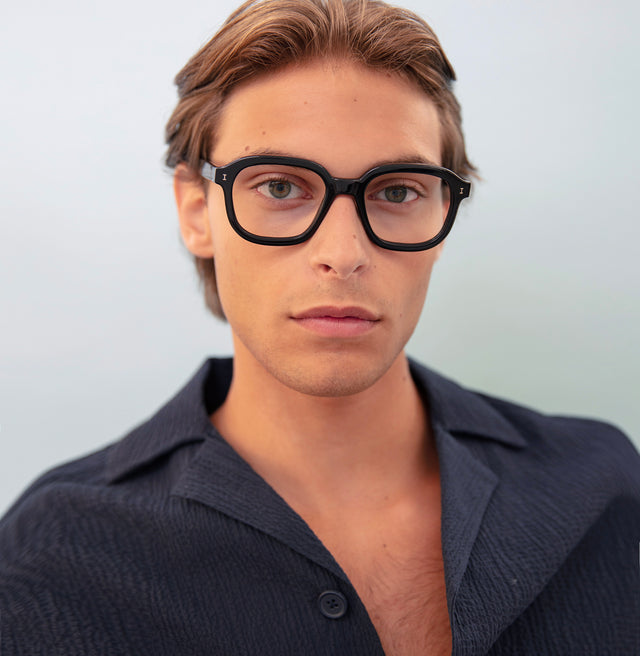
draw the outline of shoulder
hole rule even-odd
[[[118,636],[113,628],[120,620],[109,604],[109,589],[113,598],[132,587],[135,576],[150,580],[154,561],[158,556],[157,534],[168,522],[178,537],[185,532],[184,504],[171,493],[173,488],[210,431],[203,385],[210,368],[205,366],[178,394],[155,414],[118,441],[98,451],[51,469],[30,485],[0,520],[0,633],[3,647],[11,651],[11,645],[30,645],[24,653],[41,653],[34,646],[59,640],[49,653],[83,653],[75,650],[79,627],[74,624],[80,617],[104,628],[103,636]],[[119,653],[114,641],[110,653]]]
[[[0,520],[0,561],[4,566],[16,555],[26,556],[32,547],[44,548],[49,542],[54,542],[65,526],[68,533],[77,527],[71,520],[75,513],[79,511],[80,500],[99,497],[104,489],[104,468],[106,458],[112,446],[58,466],[44,473],[33,482],[14,503]]]
[[[71,632],[73,628],[66,623],[71,614],[65,611],[70,608],[77,617],[88,592],[86,587],[72,589],[63,582],[75,580],[79,571],[85,571],[85,536],[96,533],[96,519],[104,513],[98,500],[105,492],[102,477],[107,449],[55,468],[39,477],[12,506],[0,521],[0,632],[3,648],[13,653],[44,653],[47,643],[52,653],[63,653],[61,646],[55,643],[59,633],[56,627],[62,621],[64,631]],[[93,542],[99,544],[106,542],[109,536],[98,528],[99,535],[94,535]]]
[[[158,580],[154,577],[166,575],[167,570],[186,576],[182,559],[198,546],[198,540],[183,546],[192,526],[195,511],[188,512],[185,502],[172,494],[173,484],[197,447],[193,442],[135,470],[135,475],[111,483],[107,475],[108,463],[120,442],[106,449],[49,471],[32,484],[0,521],[0,652],[21,654],[128,653],[133,643],[139,647],[130,653],[169,653],[144,648],[142,635],[151,640],[152,629],[138,630],[135,625],[142,618],[131,610],[139,600],[157,594]],[[159,615],[168,609],[164,599]],[[175,601],[176,606],[184,605],[184,597]]]
[[[551,415],[490,395],[469,390],[419,365],[413,374],[425,391],[439,452],[443,492],[454,490],[459,498],[465,498],[467,491],[479,480],[489,481],[493,488],[488,515],[497,521],[493,528],[509,536],[514,526],[528,525],[528,534],[542,534],[553,525],[559,533],[565,533],[568,545],[613,513],[625,526],[621,531],[630,546],[635,541],[637,551],[637,533],[640,529],[640,455],[626,435],[617,428],[605,422],[577,417]]]
[[[551,474],[586,476],[588,481],[591,475],[610,478],[612,482],[619,476],[640,495],[640,455],[634,445],[624,433],[612,424],[595,419],[549,414],[499,397],[468,389],[449,379],[416,363],[412,363],[412,370],[417,381],[424,391],[433,421],[465,443],[475,453],[499,467],[501,459],[505,467],[516,466],[521,477],[528,471],[547,471]]]
[[[486,631],[487,646],[495,641],[490,654],[539,653],[637,653],[640,637],[637,619],[640,612],[640,590],[637,585],[640,526],[640,455],[622,432],[607,423],[590,419],[548,415],[516,403],[465,388],[425,368],[413,366],[414,377],[425,392],[439,453],[442,488],[443,555],[449,564],[448,588],[455,591],[455,612],[461,630],[474,638]]]

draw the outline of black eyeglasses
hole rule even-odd
[[[434,247],[446,237],[452,227],[460,201],[469,196],[471,184],[448,169],[422,164],[387,164],[373,168],[358,179],[333,178],[322,165],[309,160],[280,156],[247,156],[219,168],[203,160],[200,173],[205,178],[223,187],[228,218],[236,233],[250,242],[266,245],[295,245],[309,239],[315,233],[337,195],[346,194],[354,198],[360,220],[370,240],[382,248],[399,251],[421,251]]]

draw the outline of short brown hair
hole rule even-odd
[[[166,163],[171,169],[184,162],[196,175],[201,159],[207,159],[214,144],[217,118],[230,91],[242,81],[292,64],[321,58],[344,59],[375,69],[395,72],[418,84],[437,106],[442,130],[442,164],[465,178],[476,171],[467,158],[461,124],[460,107],[452,91],[455,74],[435,34],[427,23],[410,11],[389,5],[380,0],[249,0],[231,14],[219,31],[189,61],[175,78],[179,100],[166,126],[165,135],[167,146]],[[195,257],[196,268],[204,287],[206,305],[217,316],[224,317],[217,292],[213,258]]]

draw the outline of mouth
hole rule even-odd
[[[299,326],[316,334],[327,337],[356,337],[364,335],[374,329],[381,319],[377,314],[365,308],[357,306],[340,307],[336,306],[320,306],[303,311],[292,316],[293,321]]]

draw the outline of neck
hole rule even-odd
[[[302,393],[283,385],[242,349],[236,349],[233,380],[226,401],[212,414],[212,421],[231,446],[283,497],[299,512],[324,513],[334,508],[399,498],[419,482],[438,469],[425,410],[411,377],[406,358],[402,352],[383,376],[367,389],[352,395],[339,397],[320,397]]]

